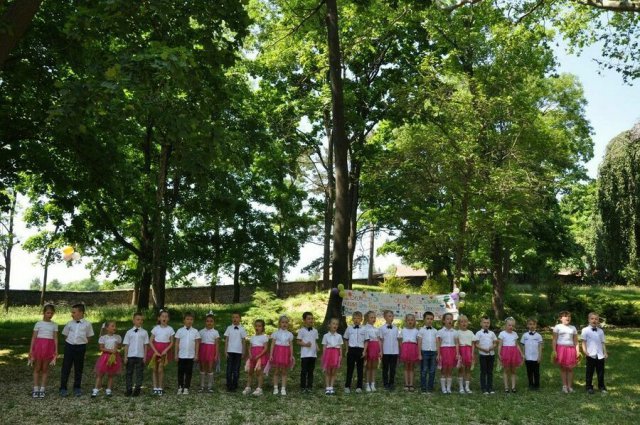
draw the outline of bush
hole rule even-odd
[[[407,280],[403,278],[395,276],[389,276],[383,281],[380,286],[384,293],[396,294],[411,293],[411,288]]]
[[[449,281],[445,275],[439,275],[434,278],[429,278],[424,281],[419,290],[419,293],[424,294],[449,294],[451,291],[451,285]]]

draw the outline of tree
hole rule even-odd
[[[9,190],[2,193],[9,201],[8,207],[0,209],[0,249],[2,253],[4,264],[2,270],[4,274],[4,279],[3,283],[4,291],[4,306],[5,312],[8,311],[10,294],[10,285],[12,262],[12,251],[14,247],[18,243],[15,232],[15,219],[17,208],[18,193],[14,190]]]
[[[41,290],[42,286],[42,282],[41,282],[40,278],[36,277],[37,278],[33,278],[29,285],[29,289],[32,290]]]
[[[12,51],[28,29],[34,16],[39,9],[42,2],[41,0],[16,0],[7,5],[0,3],[0,64],[1,69]]]

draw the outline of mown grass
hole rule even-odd
[[[290,393],[286,398],[268,395],[261,398],[243,397],[240,393],[229,394],[224,391],[224,373],[216,375],[216,394],[173,395],[176,388],[176,365],[168,366],[165,389],[169,393],[160,399],[146,394],[139,398],[131,399],[123,397],[124,377],[117,378],[114,397],[93,399],[88,397],[60,399],[55,392],[59,381],[59,365],[53,368],[49,382],[47,399],[35,400],[30,399],[31,371],[25,362],[33,323],[41,317],[37,308],[14,308],[8,315],[0,314],[0,398],[2,402],[2,423],[50,424],[55,423],[132,424],[185,424],[208,423],[241,424],[409,424],[414,423],[469,424],[635,424],[640,422],[640,368],[634,367],[640,360],[640,329],[635,328],[607,330],[610,358],[607,363],[606,377],[609,394],[588,396],[584,390],[584,362],[576,368],[576,394],[561,395],[558,369],[550,364],[550,332],[542,331],[546,343],[542,368],[542,390],[531,394],[526,389],[526,373],[523,367],[519,371],[519,393],[507,395],[500,393],[490,396],[479,394],[478,381],[479,368],[473,370],[472,395],[453,395],[409,393],[402,392],[344,395],[340,389],[344,379],[344,367],[338,375],[338,397],[327,398],[322,393],[323,378],[320,369],[316,368],[316,392],[311,395],[303,395],[297,389],[299,366],[294,369],[288,388]],[[298,318],[303,311],[312,311],[321,320],[326,300],[325,294],[311,294],[280,300],[262,298],[260,302],[232,306],[224,305],[199,305],[181,306],[171,309],[173,327],[180,326],[180,313],[193,310],[200,319],[210,308],[216,312],[218,330],[223,330],[229,322],[230,312],[238,310],[245,314],[244,323],[250,324],[255,315],[274,317],[287,312],[294,320],[296,330]],[[130,326],[131,309],[128,305],[88,309],[87,318],[95,323],[95,331],[104,319],[117,319],[120,333]],[[89,350],[83,378],[85,395],[92,389],[94,377],[92,371],[97,355],[96,339]],[[61,325],[69,319],[68,310],[60,310],[54,319]],[[501,377],[497,372],[494,378],[497,388],[501,388]],[[398,368],[397,384],[402,384],[402,367]],[[150,372],[145,370],[145,384],[150,387]],[[149,315],[145,327],[150,328],[154,322]],[[200,377],[194,372],[195,388]]]

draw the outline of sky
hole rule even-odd
[[[640,81],[634,87],[624,83],[620,74],[610,70],[602,70],[593,59],[601,57],[599,46],[593,46],[586,49],[579,56],[568,55],[561,46],[556,49],[560,65],[558,70],[562,73],[571,73],[577,75],[583,86],[585,97],[587,101],[586,114],[593,128],[594,158],[586,164],[589,175],[595,179],[598,167],[602,160],[608,141],[621,132],[629,129],[640,120]],[[11,280],[11,289],[27,289],[34,278],[42,276],[42,269],[37,264],[37,258],[23,251],[19,244],[13,251],[13,266]],[[49,280],[58,279],[64,283],[89,277],[89,272],[82,263],[68,267],[64,264],[57,264],[49,268]],[[300,270],[316,258],[322,255],[322,246],[307,244],[302,248],[300,262],[288,272],[287,279],[296,279],[303,275]],[[384,270],[392,264],[398,264],[400,260],[395,256],[376,257],[374,267],[378,270]],[[17,224],[18,240],[24,240],[31,233],[20,220]],[[383,244],[387,236],[383,235],[376,239],[376,248]],[[363,242],[367,248],[369,242],[366,238]]]

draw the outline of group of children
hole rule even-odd
[[[346,377],[344,393],[350,393],[355,371],[356,375],[355,392],[376,392],[375,377],[380,362],[384,389],[393,390],[398,361],[404,365],[404,391],[415,391],[414,385],[416,364],[420,364],[420,385],[422,392],[434,392],[436,370],[440,369],[441,393],[452,393],[453,371],[457,370],[459,393],[471,393],[471,373],[476,362],[476,349],[480,370],[480,389],[485,394],[494,394],[493,373],[496,354],[502,368],[505,393],[516,392],[516,370],[525,363],[530,389],[537,390],[540,386],[540,366],[543,342],[534,319],[527,320],[527,330],[520,338],[515,331],[515,319],[507,318],[503,329],[497,337],[490,329],[490,318],[481,319],[481,329],[475,333],[468,329],[469,319],[460,314],[455,330],[453,316],[448,312],[442,316],[442,328],[436,330],[433,325],[434,313],[424,312],[423,325],[418,330],[415,315],[406,314],[402,330],[394,324],[394,314],[390,311],[384,311],[384,325],[376,327],[376,313],[371,311],[364,314],[355,312],[343,336],[338,333],[339,319],[332,319],[322,341],[321,365],[325,378],[325,395],[334,395],[337,375],[346,345]],[[194,316],[190,313],[185,314],[182,327],[175,332],[169,324],[169,312],[160,310],[158,321],[149,334],[143,327],[143,314],[133,314],[133,325],[122,338],[118,335],[115,320],[103,324],[98,343],[101,353],[95,365],[96,381],[91,396],[98,397],[106,377],[106,395],[111,397],[114,377],[125,365],[126,396],[140,396],[145,366],[152,369],[153,395],[164,395],[164,367],[173,360],[177,361],[178,395],[189,394],[194,363],[199,363],[201,392],[213,392],[214,371],[219,361],[218,343],[221,337],[215,327],[213,312],[206,315],[204,328],[199,331],[193,327]],[[248,381],[242,394],[263,395],[264,376],[273,371],[273,394],[285,395],[289,372],[295,364],[293,344],[300,346],[300,384],[302,392],[312,391],[319,336],[312,313],[306,312],[296,338],[289,330],[289,318],[280,316],[277,330],[268,337],[265,333],[265,321],[258,318],[254,323],[254,335],[248,338],[239,313],[234,313],[224,335],[224,355],[226,359],[226,387],[229,392],[237,391],[243,359]],[[74,370],[73,393],[81,396],[81,381],[87,344],[94,334],[91,324],[84,319],[84,305],[76,304],[71,309],[72,320],[64,326],[65,343],[59,394],[65,398],[69,393],[67,385],[72,366]],[[44,398],[49,365],[54,365],[58,354],[57,325],[51,321],[55,311],[54,305],[45,305],[42,321],[35,323],[28,360],[34,367],[33,398]],[[560,323],[553,328],[552,359],[560,367],[563,393],[573,393],[573,371],[581,356],[577,330],[570,324],[571,314],[563,310],[559,316]],[[604,363],[607,356],[604,333],[595,312],[588,315],[589,325],[581,332],[582,350],[586,356],[586,390],[593,394],[593,375],[596,371],[599,391],[606,392],[604,381]]]

